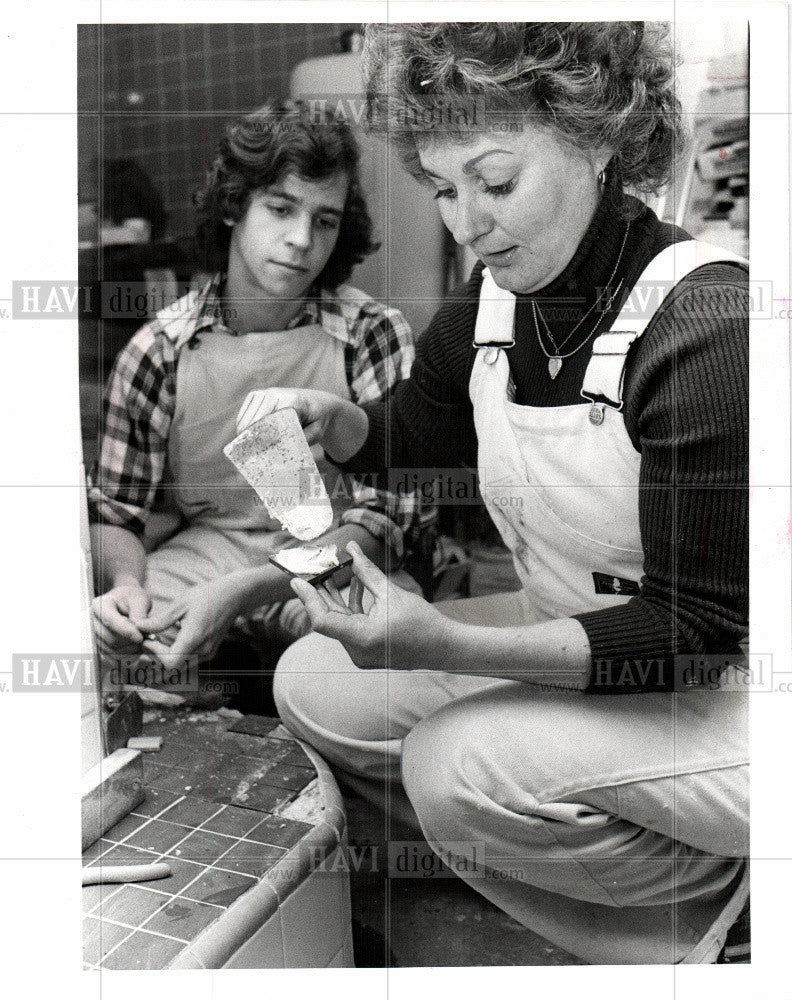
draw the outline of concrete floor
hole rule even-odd
[[[415,833],[389,825],[386,837],[384,817],[359,797],[344,790],[348,818],[351,853],[360,863],[360,872],[351,871],[352,916],[355,934],[355,960],[358,967],[553,966],[586,964],[520,925],[451,873],[427,878],[387,877],[387,840],[416,842]]]

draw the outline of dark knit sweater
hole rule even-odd
[[[673,683],[673,655],[732,653],[743,636],[747,620],[748,448],[748,291],[746,271],[734,264],[709,264],[688,275],[673,291],[627,356],[623,413],[628,434],[641,455],[639,513],[645,561],[639,596],[609,609],[576,615],[589,637],[593,668],[589,690],[603,693],[666,689]],[[468,389],[475,351],[472,344],[482,267],[477,264],[467,283],[447,298],[421,338],[410,379],[398,385],[389,401],[366,408],[371,423],[368,441],[346,467],[357,472],[382,472],[387,468],[476,467],[477,444]],[[559,277],[531,296],[518,296],[514,347],[508,353],[518,404],[545,407],[581,403],[580,390],[595,337],[566,361],[555,382],[549,378],[531,316],[531,297],[537,300],[558,344],[609,282],[628,224],[606,193],[575,255]],[[625,291],[597,324],[598,333],[608,328],[646,265],[662,248],[689,237],[682,229],[660,222],[651,210],[629,198],[635,212],[615,281],[623,278]],[[591,330],[597,308],[560,352],[575,348]],[[611,682],[624,660],[641,662],[640,670]],[[601,668],[613,660],[609,681]]]

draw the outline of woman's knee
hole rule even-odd
[[[475,822],[476,814],[480,811],[481,783],[478,779],[481,751],[467,725],[460,726],[455,712],[442,709],[419,722],[404,739],[402,747],[402,782],[428,839],[465,839]]]
[[[311,718],[317,714],[322,705],[326,704],[328,675],[325,667],[333,660],[335,642],[315,633],[311,633],[288,646],[278,662],[273,682],[274,699],[280,716],[288,723],[296,718]]]
[[[365,741],[387,739],[389,734],[387,714],[388,702],[387,682],[382,671],[362,671],[354,665],[340,643],[316,633],[310,633],[288,647],[279,661],[274,678],[274,698],[279,714],[290,729],[310,740],[311,733],[327,737],[338,736],[348,740]]]

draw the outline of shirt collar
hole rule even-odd
[[[321,287],[311,291],[303,307],[287,325],[287,330],[313,324],[320,324],[327,333],[345,344],[353,343],[355,338],[355,326],[362,310],[366,298],[349,286],[341,285],[334,293]],[[163,332],[174,342],[174,348],[178,350],[202,330],[212,329],[234,333],[233,328],[224,321],[221,293],[225,278],[224,273],[216,273],[200,291],[192,294],[193,299],[186,314],[166,320],[162,317]]]

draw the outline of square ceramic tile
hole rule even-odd
[[[141,888],[137,885],[126,884],[121,886],[119,891],[108,897],[93,914],[101,919],[129,925],[133,927],[138,927],[143,923],[158,909],[172,897],[163,893],[145,888]]]
[[[133,814],[151,817],[156,815],[179,798],[177,794],[172,792],[168,792],[160,789],[148,787],[146,790],[146,797],[144,801],[135,807]]]
[[[244,809],[230,805],[224,807],[220,812],[202,824],[203,829],[236,837],[241,837],[260,823],[261,815],[258,811]],[[215,808],[219,808],[216,803],[212,803]]]
[[[282,849],[263,844],[245,841],[240,841],[235,845],[217,862],[218,867],[259,877],[287,853]]]
[[[83,886],[81,892],[81,900],[83,913],[87,914],[122,887],[116,883],[106,883],[97,885]]]
[[[230,906],[236,899],[250,888],[257,884],[257,879],[243,874],[215,869],[208,869],[193,883],[185,888],[180,894],[187,898],[224,907]]]
[[[197,797],[216,804],[216,808],[223,804],[228,804],[237,792],[240,782],[236,779],[224,777],[205,777],[195,781],[197,782],[191,789],[191,793]]]
[[[264,740],[258,740],[259,746],[246,749],[240,754],[243,758],[252,762],[254,767],[271,767],[288,759],[292,749],[292,743],[283,740],[268,738]]]
[[[166,736],[160,751],[150,755],[150,764],[191,768],[195,760],[195,753],[186,746],[175,742]]]
[[[156,882],[146,883],[146,884],[165,892],[173,894],[179,893],[186,886],[206,870],[205,866],[184,861],[170,856],[162,860],[170,867],[171,875]]]
[[[295,796],[295,793],[289,790],[268,785],[265,778],[259,783],[252,784],[243,791],[238,792],[232,799],[232,803],[250,809],[271,813]]]
[[[101,866],[114,866],[135,864],[148,865],[156,862],[158,854],[142,850],[128,844],[122,844],[114,846],[96,861],[92,862],[90,867]]]
[[[109,841],[118,842],[123,840],[136,830],[143,824],[147,822],[146,817],[129,814],[122,819],[112,827],[105,832],[104,838]]]
[[[229,732],[222,735],[217,741],[225,752],[233,752],[265,760],[272,760],[275,753],[280,749],[278,745],[281,741]]]
[[[158,778],[164,775],[168,775],[171,769],[160,763],[156,760],[152,759],[150,755],[144,755],[142,763],[144,784],[148,787],[161,787],[158,783]]]
[[[301,746],[293,741],[288,741],[287,751],[282,758],[284,762],[313,769],[315,771],[314,765]]]
[[[236,785],[244,781],[249,782],[257,777],[256,768],[256,762],[242,755],[224,755],[202,772],[201,779],[202,784],[208,782],[227,782]]]
[[[96,964],[113,948],[132,932],[128,927],[123,927],[91,917],[83,919],[83,961],[89,964]]]
[[[236,843],[235,839],[201,829],[189,834],[185,840],[177,846],[171,849],[169,856],[206,865],[212,865]]]
[[[83,863],[87,864],[95,860],[114,846],[113,842],[102,838],[95,842],[83,851],[82,856]]]
[[[281,723],[278,718],[273,718],[256,715],[246,715],[244,718],[228,729],[228,732],[247,734],[260,737],[265,736]]]
[[[209,905],[180,897],[172,901],[152,916],[144,925],[145,930],[157,932],[186,941],[191,941],[206,927],[225,912],[224,908],[214,905]]]
[[[153,819],[127,839],[126,843],[132,846],[162,854],[166,852],[190,833],[185,827],[159,819]]]
[[[182,768],[171,768],[159,765],[152,766],[148,766],[152,773],[148,776],[144,776],[144,783],[149,786],[183,795],[189,794],[197,782],[195,775],[191,772]]]
[[[232,957],[223,968],[244,969],[284,969],[284,959],[282,933],[280,916],[277,911]]]
[[[349,876],[344,872],[334,873],[315,871],[281,904],[280,910],[283,929],[286,968],[324,967],[332,960],[343,945],[351,924],[349,911],[344,904],[346,896],[344,882]]]
[[[162,969],[184,948],[184,943],[141,931],[137,931],[110,954],[101,965],[105,969],[129,970]]]
[[[220,809],[220,805],[192,796],[187,796],[170,807],[161,817],[165,821],[190,827],[195,829],[202,824]]]
[[[266,783],[270,785],[298,791],[302,790],[316,775],[315,770],[286,763],[279,763],[267,771],[265,778]]]
[[[245,835],[245,839],[280,847],[288,848],[299,842],[302,837],[312,829],[312,825],[283,817],[271,815],[266,818]]]

